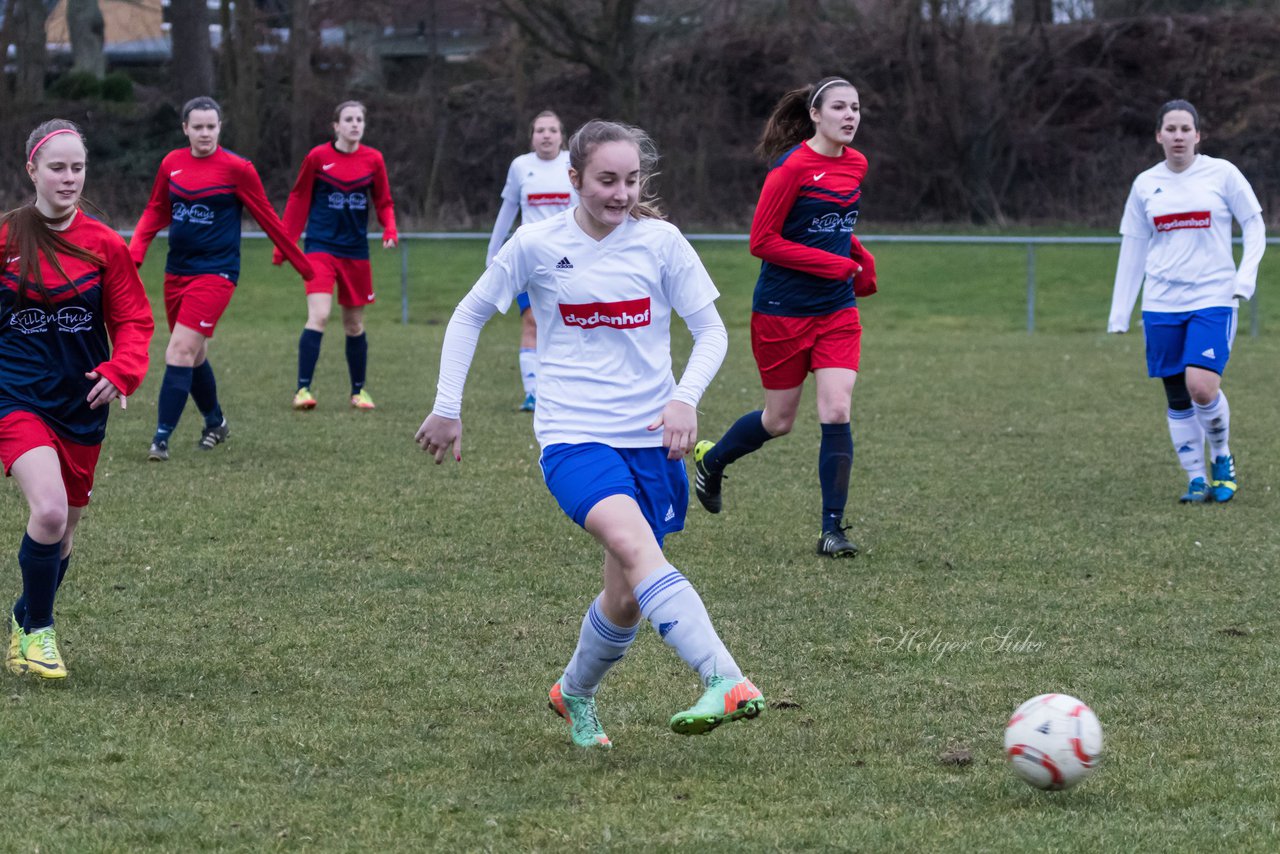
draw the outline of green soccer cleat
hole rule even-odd
[[[363,389],[358,393],[351,396],[351,406],[357,410],[366,411],[371,411],[377,408],[368,391]]]
[[[1179,498],[1179,502],[1184,504],[1189,503],[1201,503],[1212,502],[1214,498],[1209,486],[1204,478],[1198,477],[1191,480],[1188,485],[1186,493]]]
[[[198,449],[207,451],[213,449],[218,445],[227,441],[229,437],[229,424],[224,416],[220,425],[213,427],[206,426],[197,445]]]
[[[28,666],[22,651],[22,641],[24,634],[23,630],[14,617],[10,609],[11,635],[6,660],[6,669],[15,675],[21,675],[27,672]]]
[[[669,724],[673,732],[684,735],[699,735],[707,733],[724,723],[757,717],[764,711],[765,703],[763,695],[749,679],[733,680],[722,677],[712,677],[699,701],[691,708],[673,716]]]
[[[292,403],[292,408],[296,410],[310,410],[315,408],[317,404],[317,400],[306,386],[297,390]]]
[[[1236,474],[1233,455],[1225,455],[1214,458],[1212,465],[1212,499],[1218,503],[1225,503],[1231,500],[1237,491]]]
[[[580,747],[608,749],[612,747],[612,743],[601,727],[596,712],[595,697],[581,697],[562,693],[560,681],[557,681],[549,691],[549,707],[570,725],[572,742]]]
[[[706,454],[715,447],[715,443],[708,440],[703,440],[696,443],[694,450],[695,482],[695,493],[701,505],[710,513],[717,514],[722,511],[722,487],[723,471],[712,473],[703,461]]]
[[[57,646],[55,632],[52,625],[29,633],[24,633],[21,642],[21,652],[27,664],[27,672],[48,679],[66,678],[68,672]]]

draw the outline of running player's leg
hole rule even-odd
[[[1235,462],[1229,446],[1230,430],[1230,409],[1226,396],[1221,390],[1221,379],[1228,361],[1235,334],[1237,313],[1234,308],[1218,307],[1195,312],[1188,322],[1186,349],[1187,353],[1186,381],[1197,419],[1203,429],[1209,444],[1209,454],[1211,458],[1211,487],[1214,500],[1221,503],[1230,501],[1236,493]]]
[[[518,362],[525,397],[520,407],[520,411],[533,411],[536,406],[537,376],[538,361],[536,349],[537,343],[537,326],[529,302],[527,293],[522,293],[516,298],[521,312],[521,331]]]
[[[1212,499],[1204,459],[1205,432],[1195,415],[1185,376],[1188,314],[1183,313],[1144,311],[1142,315],[1148,376],[1162,379],[1168,404],[1166,419],[1169,435],[1179,464],[1186,472],[1188,483],[1186,490],[1179,500],[1184,503],[1200,503]]]
[[[68,498],[57,450],[51,445],[40,445],[24,453],[11,464],[10,470],[28,503],[30,513],[28,523],[18,551],[18,560],[23,582],[22,599],[25,609],[19,641],[19,648],[26,671],[47,678],[63,678],[67,672],[56,643],[53,627],[53,608],[58,582],[62,545],[68,522]],[[9,670],[17,670],[16,662],[9,661]]]
[[[857,547],[844,535],[843,518],[847,503],[854,446],[850,427],[851,397],[857,373],[843,368],[822,368],[815,370],[818,412],[821,431],[818,471],[822,500],[821,532],[817,550],[819,554],[835,557],[851,557],[857,553]]]
[[[343,323],[346,340],[345,352],[351,385],[351,406],[360,410],[372,410],[376,407],[365,386],[367,378],[368,342],[363,319],[365,308],[375,301],[369,260],[356,259],[339,259],[334,262],[338,268],[338,286],[339,300],[343,310]]]
[[[337,273],[332,256],[322,253],[306,253],[316,273],[314,278],[305,282],[307,318],[299,339],[297,387],[293,403],[293,409],[306,410],[314,408],[317,404],[313,388],[315,371],[322,348],[323,337],[332,308],[334,286],[337,281]]]

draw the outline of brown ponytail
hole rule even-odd
[[[828,91],[835,85],[852,86],[846,78],[837,76],[824,78],[813,85],[789,91],[780,99],[770,116],[755,150],[756,154],[772,164],[775,159],[796,145],[812,137],[814,133],[814,124],[809,112],[812,108],[820,109],[825,100]]]

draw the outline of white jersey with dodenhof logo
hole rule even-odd
[[[517,202],[520,206],[522,224],[529,224],[541,221],[562,212],[577,202],[577,195],[568,177],[569,156],[567,151],[561,151],[555,159],[543,160],[534,151],[517,156],[510,165],[501,198],[507,201]]]
[[[534,434],[542,447],[560,443],[600,442],[616,447],[654,447],[662,445],[662,430],[648,431],[675,392],[669,333],[672,311],[685,318],[713,303],[719,294],[695,251],[675,226],[659,219],[627,219],[602,240],[596,241],[577,226],[571,209],[558,216],[517,229],[471,292],[504,313],[519,292],[527,291],[538,327],[538,402],[534,418]]]
[[[1236,267],[1232,252],[1232,219],[1243,222],[1262,211],[1252,187],[1237,168],[1228,161],[1199,154],[1191,166],[1181,172],[1172,172],[1164,161],[1140,174],[1134,181],[1126,205],[1120,229],[1121,235],[1148,240],[1142,311],[1183,312],[1218,306],[1235,307]]]

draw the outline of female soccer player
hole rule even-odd
[[[1255,291],[1259,264],[1265,248],[1265,231],[1260,205],[1250,184],[1232,163],[1195,152],[1200,139],[1198,111],[1186,100],[1172,100],[1159,109],[1155,138],[1166,159],[1137,176],[1128,195],[1121,225],[1122,240],[1107,331],[1126,333],[1139,288],[1144,292],[1142,308],[1148,375],[1162,379],[1168,403],[1167,424],[1176,455],[1189,480],[1182,503],[1229,502],[1237,490],[1235,462],[1229,446],[1230,408],[1220,388],[1236,329],[1238,299],[1250,299]],[[1239,268],[1234,263],[1232,244],[1232,218],[1241,224],[1244,246]],[[1212,459],[1207,471],[1204,450],[1207,437]]]
[[[374,410],[375,404],[365,386],[367,366],[367,339],[363,323],[364,308],[375,301],[371,272],[367,231],[370,207],[375,210],[383,231],[383,249],[395,248],[398,238],[393,204],[383,154],[362,142],[366,124],[366,108],[358,101],[343,101],[334,111],[333,128],[336,140],[317,146],[306,155],[286,206],[283,224],[291,242],[295,243],[306,227],[305,253],[318,275],[306,282],[307,318],[300,340],[297,386],[292,408],[309,411],[317,405],[311,386],[333,300],[333,291],[336,283],[346,337],[346,356],[351,386],[350,406],[360,410]],[[276,248],[272,262],[282,264],[285,254]]]
[[[568,177],[569,161],[567,152],[563,150],[563,124],[555,112],[543,111],[534,118],[530,126],[532,151],[518,156],[511,162],[502,194],[502,204],[494,226],[487,252],[487,264],[491,264],[519,213],[523,225],[531,224],[558,214],[577,203],[577,194]],[[516,296],[521,315],[521,336],[518,360],[525,396],[520,411],[533,411],[536,403],[537,376],[537,327],[527,294],[522,292]]]
[[[208,343],[235,290],[240,270],[241,211],[245,207],[306,280],[314,276],[310,263],[284,233],[283,226],[267,198],[259,176],[250,161],[219,146],[222,112],[216,101],[203,95],[184,104],[182,127],[190,146],[170,152],[161,162],[149,202],[137,224],[129,247],[133,259],[141,266],[151,241],[162,228],[169,228],[169,247],[164,284],[165,310],[171,334],[165,353],[166,369],[159,393],[157,427],[149,451],[149,460],[168,461],[170,440],[190,394],[206,420],[197,448],[208,451],[227,440],[230,431],[218,400],[215,376],[207,357]]]
[[[26,140],[26,169],[35,189],[35,201],[7,213],[0,220],[4,259],[0,304],[0,456],[6,476],[15,477],[31,513],[18,552],[23,591],[11,612],[11,632],[5,667],[15,674],[30,673],[49,679],[65,678],[68,672],[57,645],[53,614],[55,596],[69,565],[75,529],[89,501],[110,402],[136,390],[148,367],[148,349],[154,325],[148,300],[124,241],[117,233],[79,209],[87,165],[86,146],[77,126],[56,118],[37,127]]]
[[[648,200],[644,184],[658,157],[650,139],[638,128],[596,120],[584,125],[570,140],[570,177],[582,202],[563,214],[519,229],[457,308],[446,331],[436,403],[416,435],[417,442],[440,463],[447,452],[461,461],[460,397],[482,325],[526,289],[538,320],[541,391],[534,421],[545,482],[565,513],[602,543],[604,587],[584,616],[577,646],[561,678],[550,688],[550,706],[570,724],[573,743],[583,747],[612,746],[597,718],[594,696],[603,677],[633,642],[642,616],[700,677],[706,689],[696,705],[672,717],[670,727],[679,734],[702,734],[725,722],[757,716],[764,708],[763,696],[743,674],[717,634],[694,587],[662,554],[663,537],[683,528],[689,491],[683,459],[696,437],[696,405],[727,350],[727,335],[713,303],[719,294],[692,248]],[[695,343],[679,385],[673,379],[669,334],[672,311],[687,323]]]
[[[874,260],[852,233],[858,217],[862,180],[867,170],[867,159],[850,145],[861,121],[857,88],[844,79],[832,76],[804,89],[789,91],[776,105],[756,151],[771,162],[751,226],[750,252],[763,260],[754,293],[751,325],[752,345],[765,393],[765,408],[741,416],[717,442],[703,441],[695,447],[696,495],[711,514],[722,510],[722,478],[726,466],[793,428],[806,374],[814,373],[821,434],[818,469],[822,500],[821,532],[816,553],[836,557],[855,556],[858,547],[846,538],[841,523],[847,501],[853,446],[850,423],[851,397],[859,366],[861,327],[855,298],[875,292]]]

